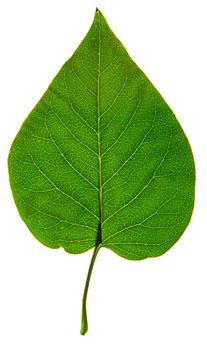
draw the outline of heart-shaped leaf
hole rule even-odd
[[[9,156],[9,173],[12,192],[21,217],[35,237],[45,245],[52,248],[62,247],[69,253],[81,253],[95,247],[86,283],[83,299],[82,334],[87,332],[86,299],[91,273],[96,256],[101,247],[108,247],[124,258],[137,260],[161,255],[169,249],[179,238],[188,224],[193,210],[195,173],[193,157],[187,138],[171,110],[152,84],[132,60],[121,43],[112,32],[102,14],[97,9],[94,21],[88,33],[72,57],[66,62],[50,85],[48,89],[23,124],[12,145]]]

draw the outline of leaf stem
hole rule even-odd
[[[80,331],[81,335],[85,335],[88,330],[88,323],[87,316],[86,303],[88,291],[90,280],[94,265],[98,252],[101,247],[101,244],[97,244],[99,245],[96,245],[93,253],[89,268],[86,280],[83,296],[82,301],[82,306],[81,323],[81,327]]]

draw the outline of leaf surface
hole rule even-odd
[[[188,224],[193,210],[194,200],[195,166],[191,150],[187,138],[172,111],[152,84],[130,57],[121,43],[112,32],[102,14],[97,11],[92,25],[88,33],[71,58],[66,62],[52,82],[43,96],[23,124],[12,145],[9,156],[9,173],[12,192],[21,217],[35,237],[44,244],[52,248],[62,247],[69,253],[82,253],[96,246],[109,248],[124,258],[137,260],[161,255],[171,247],[179,238]]]

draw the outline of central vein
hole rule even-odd
[[[102,172],[101,153],[100,133],[100,76],[101,56],[101,44],[100,25],[100,20],[98,23],[98,35],[99,35],[98,39],[99,43],[98,48],[98,65],[97,84],[97,101],[98,121],[98,128],[97,132],[98,146],[98,160],[99,178],[99,200],[100,220],[100,225],[102,228]]]
[[[88,326],[86,304],[87,297],[90,280],[95,261],[99,250],[101,246],[102,237],[102,172],[101,153],[100,130],[100,121],[101,117],[100,110],[100,77],[101,55],[101,45],[100,24],[100,20],[99,13],[97,13],[98,19],[97,23],[98,25],[98,56],[97,79],[97,108],[98,116],[97,114],[98,120],[97,132],[98,152],[98,170],[99,192],[99,222],[98,226],[96,243],[90,264],[87,276],[83,295],[82,304],[81,327],[80,333],[83,335],[88,331]]]

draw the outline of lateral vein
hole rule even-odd
[[[74,202],[79,205],[87,211],[93,216],[97,219],[99,218],[93,212],[80,202],[70,195],[68,194],[58,187],[54,181],[50,179],[50,177],[42,171],[42,170],[35,161],[33,157],[25,143],[25,147],[33,163],[36,168],[42,175],[44,177],[54,186],[56,190],[63,194],[65,196],[69,198]]]

